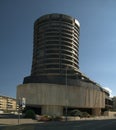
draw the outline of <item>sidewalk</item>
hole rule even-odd
[[[18,120],[18,118],[16,119],[0,119],[0,124],[3,125],[12,125],[25,124],[29,124],[42,123],[42,122],[36,120],[28,119],[22,119]],[[75,121],[88,120],[103,120],[112,119],[116,119],[116,117],[112,116],[101,116],[99,117],[93,117],[87,118],[73,117],[69,117],[67,118],[69,122],[70,121]]]
[[[18,119],[0,119],[0,124],[2,124],[3,125],[4,124],[4,125],[18,125],[18,124],[34,124],[34,123],[38,123],[36,120],[32,120],[32,119],[21,119],[18,121]],[[19,122],[19,123],[18,123]]]

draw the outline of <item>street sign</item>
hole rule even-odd
[[[25,108],[26,104],[26,98],[23,97],[22,100],[22,108]]]

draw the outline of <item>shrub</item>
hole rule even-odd
[[[90,117],[90,114],[86,112],[83,112],[82,115],[82,117]]]
[[[35,119],[35,112],[32,110],[27,110],[25,114],[25,118],[30,118]]]
[[[73,109],[70,113],[70,116],[77,116],[81,117],[82,116],[82,112],[80,110],[76,109],[74,111]]]

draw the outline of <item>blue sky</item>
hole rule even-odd
[[[108,88],[112,90],[112,95],[115,96],[116,94],[116,57],[115,59],[116,53],[116,0],[0,0],[0,94],[3,95],[15,97],[16,95],[16,86],[22,83],[24,77],[30,75],[32,60],[33,42],[33,24],[36,19],[45,14],[54,13],[60,13],[67,14],[71,16],[76,18],[80,23],[80,36],[79,57],[79,61],[80,70],[87,76],[92,80],[98,83],[103,87]]]

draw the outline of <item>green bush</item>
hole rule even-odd
[[[82,117],[90,117],[90,114],[86,112],[83,112],[82,115]]]
[[[35,112],[32,110],[27,110],[25,114],[25,118],[30,118],[35,119]]]
[[[77,116],[81,117],[82,116],[82,112],[80,110],[76,109],[74,110],[73,110],[68,114],[71,116]]]

